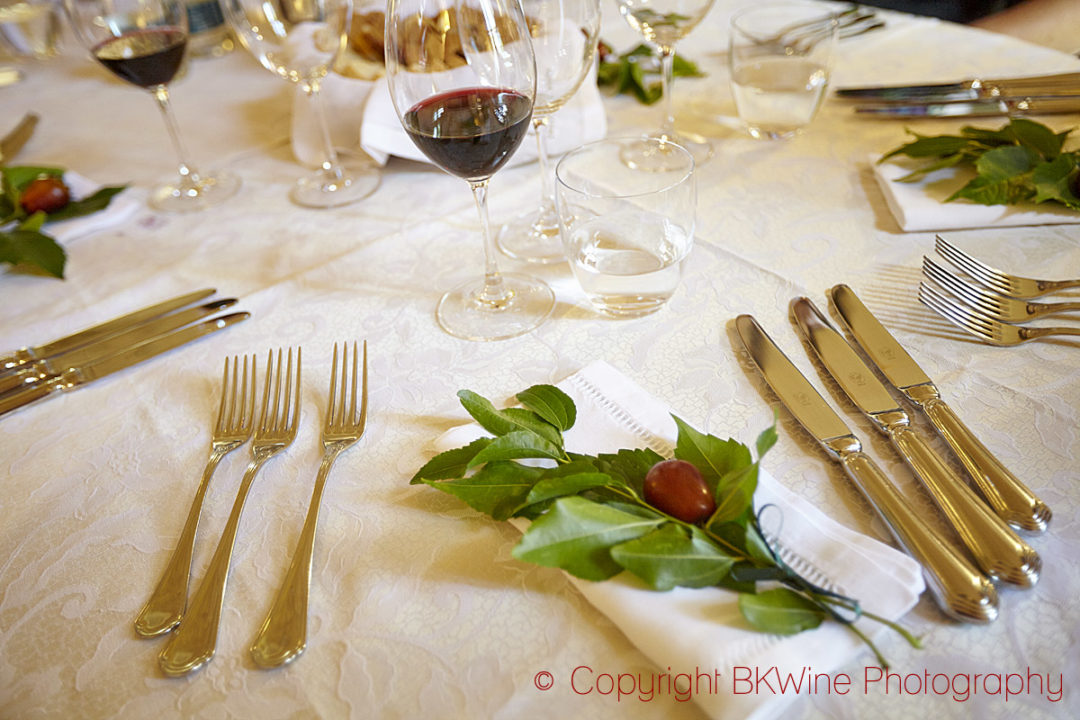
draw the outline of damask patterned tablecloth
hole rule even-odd
[[[670,694],[623,697],[569,681],[576,667],[598,675],[661,673],[557,571],[522,564],[510,556],[518,531],[478,515],[447,495],[407,485],[439,434],[466,419],[454,395],[463,386],[503,402],[528,385],[558,380],[602,358],[701,429],[749,442],[772,418],[778,403],[733,346],[730,320],[750,311],[849,421],[914,504],[933,518],[930,502],[885,443],[811,364],[787,318],[788,301],[801,293],[824,305],[824,289],[849,283],[905,345],[989,447],[1055,509],[1051,531],[1029,540],[1044,558],[1044,575],[1032,591],[1001,590],[1001,618],[985,628],[947,622],[927,597],[903,621],[925,644],[919,651],[888,635],[881,648],[905,683],[862,685],[869,653],[850,663],[851,689],[799,699],[785,718],[1060,718],[1080,716],[1080,432],[1080,347],[1060,340],[1002,349],[971,342],[914,300],[922,254],[932,253],[932,233],[902,233],[890,216],[865,158],[904,141],[903,123],[859,120],[831,99],[807,133],[786,143],[755,142],[737,132],[724,57],[727,18],[740,2],[719,2],[683,48],[709,75],[675,86],[680,122],[713,135],[717,155],[699,170],[699,227],[681,288],[661,312],[638,320],[603,319],[588,309],[564,266],[538,270],[556,287],[559,303],[552,320],[531,335],[490,345],[458,341],[438,330],[432,312],[440,292],[481,267],[475,212],[464,184],[426,165],[392,160],[376,196],[333,212],[298,209],[286,197],[298,172],[288,149],[291,90],[242,53],[192,63],[173,91],[179,120],[198,162],[231,168],[245,184],[233,202],[195,215],[164,215],[144,208],[119,227],[71,241],[65,282],[16,273],[0,274],[0,348],[41,343],[165,297],[206,286],[239,298],[252,319],[222,334],[0,421],[0,717],[699,718],[703,710]],[[304,349],[302,424],[295,444],[257,477],[239,532],[215,660],[190,678],[166,679],[155,666],[161,642],[136,639],[131,623],[169,557],[205,460],[223,356],[300,345]],[[61,59],[25,67],[26,81],[0,90],[4,123],[33,108],[44,120],[19,162],[64,165],[92,179],[146,186],[170,171],[171,154],[152,99],[111,79],[69,40]],[[326,492],[315,554],[308,648],[300,660],[277,672],[256,670],[246,651],[288,563],[303,517],[320,454],[318,435],[334,341],[368,338],[371,353],[370,420],[365,440],[338,460]],[[999,36],[931,20],[889,15],[888,28],[840,44],[837,85],[1076,70],[1080,60]],[[849,527],[883,539],[887,535],[855,490],[782,410],[779,445],[766,459],[771,475]],[[1036,276],[1080,276],[1080,228],[1050,226],[953,232],[948,238],[993,264]],[[207,495],[192,577],[201,579],[248,458],[243,450],[223,461]],[[537,201],[536,166],[501,172],[491,192],[493,218],[506,219]],[[622,97],[606,101],[611,135],[652,128],[658,111]],[[1023,675],[1024,690],[1006,697],[984,683],[964,693],[957,677]],[[606,0],[604,37],[620,49],[636,39]],[[920,121],[919,132],[954,131],[963,121]],[[1045,118],[1057,130],[1077,126],[1076,115]],[[555,686],[542,692],[533,681],[546,670]],[[953,681],[950,688],[925,682],[937,673]]]

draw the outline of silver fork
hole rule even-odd
[[[293,364],[293,352],[289,348],[286,371],[282,373],[282,350],[278,350],[275,364],[273,350],[269,354],[260,416],[252,443],[252,459],[244,475],[229,518],[203,580],[194,596],[188,612],[159,657],[159,665],[165,674],[175,676],[193,671],[211,660],[215,654],[218,629],[233,547],[242,510],[255,475],[265,462],[288,447],[295,438],[299,416],[301,365],[301,351],[297,348],[295,370]],[[281,386],[283,374],[285,378],[284,393]]]
[[[340,388],[338,384],[339,352],[335,343],[328,404],[321,439],[324,451],[306,518],[292,561],[270,610],[250,650],[256,664],[264,668],[276,667],[296,659],[306,648],[307,612],[314,539],[323,489],[332,465],[342,452],[356,443],[365,433],[367,410],[367,341],[363,345],[362,378],[359,382],[361,399],[357,410],[357,344],[353,343],[350,375],[348,346],[343,343],[341,357]]]
[[[1080,279],[1050,280],[1036,279],[1012,275],[994,268],[976,259],[948,242],[938,234],[935,241],[935,248],[941,255],[981,284],[1003,295],[1022,299],[1039,297],[1059,290],[1080,287]]]
[[[921,282],[919,289],[919,300],[949,321],[981,339],[999,346],[1010,346],[1049,336],[1058,335],[1080,336],[1080,328],[1058,327],[1025,327],[1001,322],[986,314],[951,299],[926,282]]]
[[[154,637],[169,631],[180,622],[186,609],[187,593],[193,549],[201,512],[201,508],[209,482],[219,463],[228,453],[244,444],[251,437],[254,414],[256,360],[253,354],[250,358],[250,374],[248,355],[243,358],[242,375],[239,375],[239,358],[233,357],[230,375],[230,358],[225,358],[220,405],[211,440],[211,451],[180,537],[171,558],[156,587],[135,621],[135,630],[141,637]]]
[[[959,299],[976,308],[1000,320],[1011,322],[1022,322],[1062,312],[1080,310],[1080,302],[1058,302],[1052,303],[1036,302],[999,295],[966,282],[945,270],[931,259],[923,256],[923,274],[936,282]]]

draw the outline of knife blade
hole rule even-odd
[[[104,358],[99,359],[78,368],[72,368],[59,375],[27,388],[0,397],[0,417],[10,412],[46,398],[77,388],[222,329],[247,319],[251,313],[240,312],[209,319],[163,336],[158,337]]]
[[[122,332],[68,351],[21,366],[16,372],[0,376],[0,395],[21,388],[29,387],[72,368],[79,367],[180,328],[236,304],[237,300],[233,297],[166,314]]]
[[[1032,532],[1044,532],[1053,516],[1050,508],[1013,474],[984,446],[941,397],[938,388],[920,367],[847,285],[840,284],[829,290],[828,294],[844,323],[857,343],[897,389],[923,412],[958,456],[982,495],[997,515],[1013,527]]]
[[[743,314],[734,321],[740,339],[766,381],[784,404],[833,459],[837,461],[885,522],[897,543],[921,564],[929,590],[943,612],[958,620],[975,623],[989,623],[997,617],[997,594],[993,583],[978,571],[971,562],[936,534],[916,513],[872,459],[863,452],[859,441],[842,420],[751,316]]]
[[[807,297],[792,300],[791,309],[796,326],[814,350],[831,376],[859,408],[889,440],[930,494],[977,564],[989,577],[1026,588],[1033,587],[1038,579],[1042,563],[1037,553],[1014,533],[937,454],[919,431],[911,427],[908,415],[842,336]]]
[[[19,152],[32,135],[39,120],[39,115],[31,112],[26,114],[12,130],[0,140],[0,164],[6,163]]]
[[[203,289],[174,298],[136,311],[39,346],[17,350],[5,356],[0,356],[0,376],[17,371],[19,367],[37,360],[50,357],[123,331],[156,317],[202,300],[216,293],[215,289]]]
[[[906,101],[935,101],[976,100],[1000,96],[1033,95],[1080,95],[1080,73],[1058,73],[1054,74],[994,79],[979,79],[971,78],[949,83],[914,85],[895,85],[839,88],[835,94],[841,98],[864,100],[877,100],[889,102]]]
[[[1080,95],[1074,96],[1009,96],[967,101],[920,101],[912,100],[902,104],[889,103],[855,106],[855,114],[881,118],[950,117],[982,117],[1006,115],[1032,115],[1080,112]]]

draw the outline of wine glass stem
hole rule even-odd
[[[674,46],[663,45],[658,47],[661,61],[662,77],[662,105],[664,114],[661,129],[661,136],[665,139],[671,139],[676,136],[672,94],[672,90],[674,75]]]
[[[506,290],[496,260],[496,249],[495,242],[490,230],[487,203],[488,180],[469,181],[480,219],[481,231],[484,246],[485,266],[485,273],[483,289],[477,298],[479,302],[498,309],[510,300],[509,294]]]
[[[168,90],[165,85],[160,85],[153,89],[153,93],[163,117],[178,159],[179,189],[183,194],[197,193],[199,189],[199,175],[196,169],[187,160],[188,156],[172,109]]]
[[[549,116],[533,116],[533,125],[537,141],[539,171],[541,175],[541,202],[535,225],[539,229],[548,229],[557,227],[554,185],[552,175],[549,170],[548,142],[549,130]]]
[[[312,81],[302,86],[312,103],[323,145],[324,157],[321,167],[326,182],[331,183],[342,180],[343,174],[331,137],[324,104],[320,92],[320,82]]]

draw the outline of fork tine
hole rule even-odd
[[[1005,295],[1012,295],[1014,289],[1012,284],[1004,273],[987,265],[949,243],[939,235],[935,238],[935,247],[940,254],[969,275],[981,283]]]
[[[1005,324],[987,316],[979,311],[960,305],[939,292],[931,286],[925,283],[920,286],[920,300],[944,316],[965,329],[981,338],[997,344],[1009,344],[1005,334]]]
[[[928,257],[924,256],[923,261],[923,269],[924,275],[933,280],[960,299],[977,308],[994,314],[1005,315],[1005,307],[998,297],[973,286],[947,272]]]
[[[273,349],[268,352],[267,368],[264,383],[264,388],[260,414],[257,428],[258,432],[266,432],[271,386],[275,372],[275,368],[273,354]]]
[[[361,433],[365,432],[368,403],[368,370],[367,347],[366,339],[363,343],[363,367],[360,414],[358,425],[358,431]],[[355,375],[355,346],[354,348],[354,377]]]
[[[250,357],[251,365],[251,371],[249,376],[248,369],[249,356],[245,355],[243,362],[243,382],[241,402],[241,417],[239,423],[239,431],[250,433],[252,425],[254,412],[256,368],[256,357],[253,353]]]
[[[967,314],[959,311],[959,309],[949,303],[927,283],[920,283],[919,292],[919,300],[933,311],[962,328],[973,334],[984,337],[982,329],[969,322]]]
[[[332,368],[330,376],[330,389],[328,395],[328,406],[326,412],[324,424],[324,430],[332,427],[335,421],[338,410],[338,406],[336,401],[338,366],[338,344],[335,343],[333,351]]]
[[[343,427],[347,421],[351,420],[351,415],[348,415],[346,400],[348,390],[350,387],[348,368],[349,353],[347,343],[343,342],[341,344],[342,353],[341,357],[340,380],[341,384],[339,389],[338,408],[338,412],[334,418],[335,426],[339,429]],[[337,357],[335,353],[335,361]]]
[[[294,396],[292,404],[292,414],[286,413],[288,421],[287,431],[294,436],[297,428],[300,410],[301,372],[301,349],[298,345],[296,356],[296,367]],[[291,366],[291,348],[290,350],[290,368]],[[292,379],[292,374],[290,371],[290,379]]]
[[[358,362],[357,344],[354,340],[353,346],[351,384],[351,392],[350,405],[348,419],[350,423],[355,422],[356,418],[357,388]]]
[[[224,421],[227,403],[227,399],[229,388],[229,356],[225,358],[221,391],[221,395],[216,423],[214,433],[219,435],[224,427]]]

